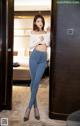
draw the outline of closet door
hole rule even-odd
[[[51,54],[51,60],[50,79],[50,85],[49,109],[49,114],[50,118],[62,119],[66,119],[69,114],[75,111],[80,110],[80,1],[78,0],[53,0],[54,3],[52,5],[52,17],[51,32],[52,35],[51,44],[52,49]]]
[[[12,48],[13,50],[13,13],[14,9],[13,11],[14,7],[13,9],[14,1],[12,0],[0,0],[0,14],[1,12],[0,17],[0,106],[1,110],[6,109],[11,109],[12,105],[12,68],[13,70],[12,65],[12,64],[13,58],[12,60],[13,55],[12,51],[13,52]]]

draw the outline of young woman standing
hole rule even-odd
[[[44,31],[45,21],[43,17],[44,16],[38,15],[37,14],[34,18],[33,23],[33,30],[30,35],[30,55],[31,53],[29,63],[30,67],[31,79],[31,85],[30,83],[31,89],[31,95],[30,99],[29,104],[25,112],[24,118],[24,122],[25,121],[29,120],[29,117],[32,106],[34,105],[34,114],[36,119],[40,119],[39,109],[38,108],[37,101],[36,97],[37,93],[41,78],[42,78],[44,72],[47,65],[47,47],[49,47],[50,43],[50,38],[49,33],[48,35],[46,31]]]

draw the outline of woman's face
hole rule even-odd
[[[35,22],[38,28],[41,30],[43,26],[43,23],[41,18],[37,18],[36,22]]]

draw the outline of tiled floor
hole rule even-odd
[[[13,107],[12,105],[12,109],[11,111],[7,110],[3,110],[0,114],[0,117],[6,118],[6,116],[9,120],[9,126],[66,126],[66,122],[65,121],[55,120],[51,120],[48,116],[48,105],[49,101],[48,103],[49,99],[48,100],[49,93],[49,89],[48,78],[44,79],[43,79],[41,83],[43,83],[39,86],[41,87],[39,88],[37,96],[39,109],[41,118],[38,122],[34,117],[34,112],[32,107],[32,110],[30,114],[30,118],[29,121],[24,122],[23,119],[25,110],[28,104],[28,103],[30,96],[30,88],[26,86],[13,86],[13,96],[12,103]]]

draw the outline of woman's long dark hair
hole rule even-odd
[[[39,18],[43,19],[42,20],[43,25],[42,30],[44,30],[45,22],[44,17],[41,15],[35,15],[33,22],[33,30],[38,31],[39,31],[39,29],[36,24],[36,20]]]

